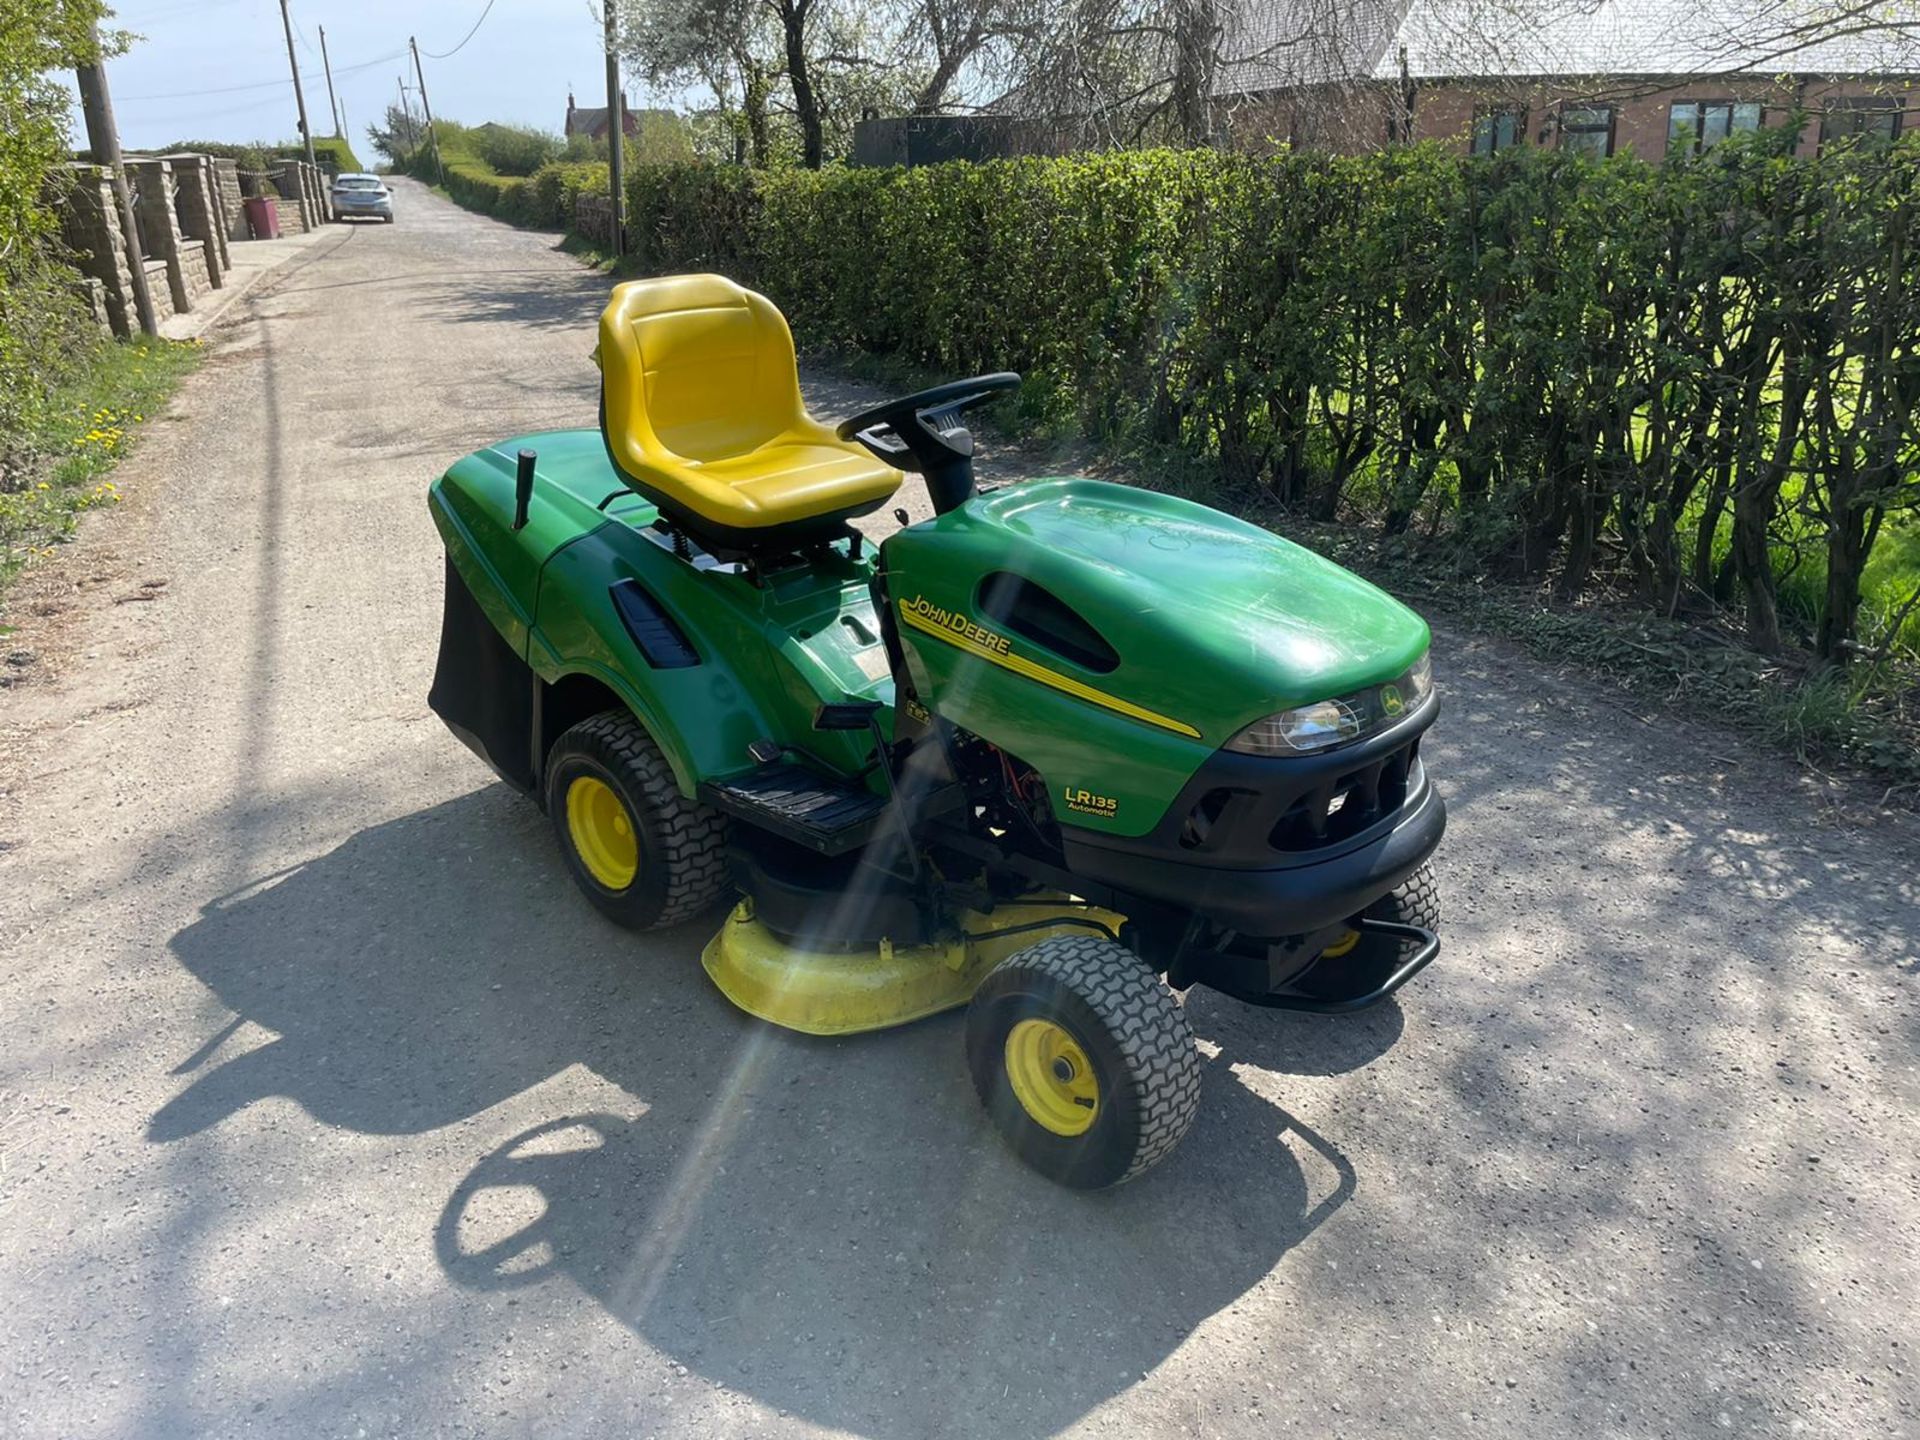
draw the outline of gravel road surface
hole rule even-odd
[[[606,286],[538,236],[495,226],[402,181],[396,226],[337,229],[238,306],[211,335],[209,360],[116,478],[131,497],[16,592],[0,731],[0,1436],[1221,1436],[1912,1436],[1920,1432],[1920,1002],[1920,831],[1857,789],[1819,785],[1735,737],[1680,728],[1497,644],[1441,627],[1435,652],[1448,706],[1428,754],[1454,814],[1442,860],[1448,951],[1398,1002],[1340,1021],[1260,1012],[1200,990],[1187,997],[1209,1070],[1202,1114],[1180,1153],[1142,1183],[1091,1199],[1053,1188],[1014,1162],[987,1127],[965,1077],[957,1016],[842,1042],[775,1033],[728,1008],[696,963],[711,922],[637,940],[606,925],[571,889],[539,813],[488,775],[426,709],[442,582],[424,487],[453,457],[507,433],[594,422],[593,323]],[[868,392],[810,374],[816,410],[841,414]]]

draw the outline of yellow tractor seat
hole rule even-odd
[[[768,299],[716,275],[680,275],[627,282],[616,286],[600,320],[597,357],[602,373],[601,427],[610,458],[625,482],[657,505],[666,518],[705,543],[745,550],[792,546],[838,534],[847,519],[874,511],[896,492],[904,476],[857,443],[845,442],[807,413],[800,392],[792,337],[783,316]]]

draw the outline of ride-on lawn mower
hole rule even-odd
[[[1176,991],[1201,983],[1257,1005],[1338,1013],[1388,996],[1439,953],[1431,856],[1444,830],[1444,806],[1420,765],[1420,739],[1436,715],[1425,622],[1368,583],[1271,533],[1186,500],[1088,479],[1045,479],[978,494],[964,412],[1019,383],[1004,373],[944,384],[825,427],[803,408],[789,328],[769,300],[713,275],[622,283],[599,321],[600,427],[512,439],[462,459],[431,487],[431,511],[447,549],[446,611],[431,706],[500,776],[544,804],[576,882],[606,917],[637,930],[683,922],[733,892],[741,897],[702,959],[731,1001],[769,1022],[820,1035],[880,1029],[966,1004],[966,1059],[982,1102],[1015,1151],[1054,1180],[1091,1189],[1138,1176],[1173,1149],[1197,1110],[1201,1060]],[[922,475],[936,513],[873,546],[848,523],[885,505],[905,472]]]

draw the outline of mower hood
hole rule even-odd
[[[966,615],[990,630],[1009,632],[1014,645],[1045,630],[993,603],[994,578],[1008,573],[1041,588],[1089,627],[1106,645],[1093,664],[1073,666],[1072,673],[1129,703],[1177,720],[1214,748],[1246,725],[1277,711],[1350,692],[1400,676],[1428,648],[1429,628],[1413,611],[1335,563],[1267,531],[1201,505],[1158,493],[1081,478],[1034,481],[982,495],[925,528],[941,532],[925,551],[902,545],[915,531],[905,531],[889,544],[889,568],[926,582],[927,603]],[[912,599],[896,585],[896,599]]]

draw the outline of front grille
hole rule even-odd
[[[1273,850],[1292,855],[1349,840],[1398,810],[1406,801],[1410,780],[1417,763],[1419,741],[1417,737],[1406,746],[1352,770],[1335,774],[1334,778],[1296,797],[1280,816],[1269,835],[1269,844]]]

